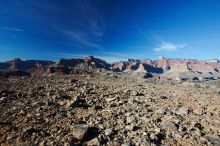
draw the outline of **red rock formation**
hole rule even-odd
[[[170,68],[168,60],[162,56],[160,57],[159,58],[155,63],[155,65],[157,68],[161,68],[165,71],[169,70]]]
[[[146,71],[144,66],[141,62],[138,67],[135,71],[135,72],[142,73],[147,73],[147,71]]]
[[[206,61],[188,61],[187,63],[188,69],[195,71],[204,72],[213,72],[214,70],[214,66],[205,62]]]
[[[110,69],[110,66],[112,66],[105,61],[97,58],[96,58],[92,56],[88,56],[90,57],[86,57],[84,60],[84,62],[89,62],[87,63],[91,64],[97,68]]]
[[[168,63],[169,61],[170,70],[172,71],[187,72],[188,71],[187,62],[183,60],[169,60]]]
[[[119,71],[117,72],[124,71],[127,67],[127,62],[114,62],[113,64],[112,62],[111,69],[114,71]]]
[[[23,61],[20,59],[16,59],[9,61],[0,63],[0,70],[5,71],[14,71],[18,70],[27,71],[31,73],[44,74],[49,74],[53,73],[60,74],[68,74],[76,72],[78,73],[85,72],[94,72],[100,69],[111,69],[112,71],[123,72],[129,72],[148,73],[146,72],[160,74],[165,73],[169,73],[174,75],[175,78],[178,73],[191,74],[197,74],[213,76],[220,76],[220,62],[216,59],[205,61],[194,60],[188,59],[183,60],[177,59],[167,59],[163,57],[159,57],[157,61],[147,60],[143,61],[135,59],[128,59],[128,61],[118,62],[112,63],[111,65],[107,63],[103,60],[90,56],[83,59],[62,59],[57,63],[50,61],[31,60]],[[194,78],[192,76],[188,78]],[[163,77],[160,78],[163,79]]]

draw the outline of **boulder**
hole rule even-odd
[[[181,107],[176,111],[176,114],[184,116],[184,115],[188,115],[189,111],[188,107],[183,107],[185,106]]]

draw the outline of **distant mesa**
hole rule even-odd
[[[1,73],[0,76],[5,74],[2,72],[7,72],[7,76],[14,75],[22,76],[22,74],[26,75],[31,74],[74,74],[90,74],[107,70],[116,72],[137,73],[145,75],[145,77],[150,77],[154,75],[160,76],[160,79],[185,80],[186,79],[196,80],[211,79],[220,79],[220,62],[218,59],[206,60],[206,61],[191,59],[168,59],[162,56],[161,56],[156,60],[146,59],[148,60],[130,59],[126,61],[122,61],[116,62],[110,64],[103,60],[92,56],[89,56],[84,58],[61,59],[60,61],[56,62],[44,60],[28,60],[24,61],[19,58],[16,58],[12,60],[4,62],[0,62],[0,69]],[[17,73],[14,71],[22,71]],[[27,74],[23,73],[26,72]]]
[[[34,60],[28,60],[24,61],[19,58],[14,58],[16,59],[4,62],[1,62],[0,65],[0,70],[14,71],[21,70],[26,71],[37,68],[41,68],[46,66],[54,64],[56,62],[50,61]]]
[[[205,62],[210,63],[219,63],[220,61],[217,59],[211,59],[213,60],[208,60]]]

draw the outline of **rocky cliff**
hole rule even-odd
[[[24,61],[20,59],[15,59],[10,61],[2,62],[0,64],[0,71],[24,71],[33,74],[49,74],[53,73],[60,74],[90,74],[98,71],[109,70],[116,72],[138,73],[143,74],[149,73],[156,74],[160,75],[161,79],[165,78],[166,79],[175,79],[181,80],[185,78],[188,79],[194,79],[195,77],[199,79],[210,78],[218,79],[220,76],[220,62],[216,59],[204,61],[188,59],[168,59],[164,57],[160,57],[156,60],[147,60],[129,59],[126,61],[115,62],[111,64],[108,63],[103,60],[91,56],[83,58],[62,59],[56,63],[52,61],[28,60]]]

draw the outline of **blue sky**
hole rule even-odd
[[[0,0],[0,62],[14,58],[57,60],[61,58],[66,58],[81,57],[91,55],[104,59],[110,62],[132,58],[146,59],[148,58],[155,59],[162,55],[168,58],[184,58],[205,59],[220,58],[220,1],[216,0],[61,0],[12,0],[8,1],[4,0]]]

